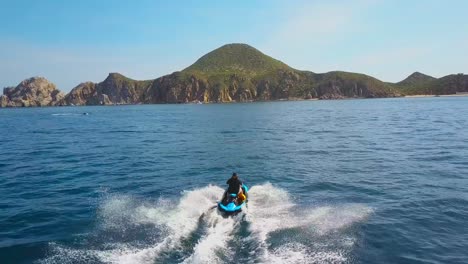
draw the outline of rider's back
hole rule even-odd
[[[230,178],[227,182],[229,185],[227,192],[230,193],[235,193],[235,194],[239,193],[242,183],[239,179],[235,178]]]

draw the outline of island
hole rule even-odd
[[[110,73],[106,79],[100,83],[84,82],[73,88],[68,94],[64,94],[45,78],[35,77],[24,80],[15,87],[5,87],[0,98],[0,107],[61,106],[94,105],[146,104],[177,103],[218,103],[287,100],[327,99],[400,97],[411,95],[447,95],[468,93],[468,74],[452,74],[438,79],[415,71],[403,81],[396,83],[385,82],[364,74],[339,71],[320,73],[295,69],[280,61],[273,58],[246,44],[226,44],[208,53],[183,70],[151,80],[134,80],[118,73]]]

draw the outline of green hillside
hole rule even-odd
[[[193,64],[180,72],[164,76],[155,80],[152,86],[145,94],[145,103],[175,102],[180,103],[196,101],[211,102],[225,102],[309,99],[315,98],[324,99],[359,98],[390,97],[399,96],[398,92],[389,85],[381,81],[366,75],[346,72],[332,72],[321,74],[293,69],[284,63],[269,56],[246,44],[227,44],[204,55]]]
[[[398,86],[402,86],[400,87],[407,86],[411,86],[418,85],[423,83],[427,83],[436,79],[436,78],[433,77],[419,72],[414,72],[405,79],[404,80],[397,83],[395,84]]]
[[[227,44],[204,55],[193,64],[182,71],[184,73],[208,75],[230,75],[234,74],[252,76],[260,75],[279,70],[293,70],[289,66],[280,61],[270,57],[264,54],[258,50],[246,44]]]
[[[448,75],[438,79],[418,72],[415,72],[402,81],[394,84],[391,84],[399,91],[405,95],[436,95],[455,94],[458,92],[466,92],[468,89],[468,79],[467,75],[461,74],[456,74]]]

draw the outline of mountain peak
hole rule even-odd
[[[36,76],[25,79],[21,82],[20,83],[18,86],[32,86],[43,85],[47,85],[51,84],[54,86],[51,82],[44,77]]]
[[[433,77],[416,71],[403,80],[397,83],[397,84],[402,85],[410,85],[418,83],[430,81],[435,79],[437,79]]]
[[[119,73],[115,72],[112,73],[109,73],[108,77],[103,81],[106,83],[113,83],[119,81],[135,81]]]
[[[280,61],[266,55],[248,44],[236,43],[224,45],[208,53],[197,60],[194,64],[183,70],[185,72],[199,72],[207,74],[244,74],[253,75],[273,71],[280,69],[291,69],[289,66]]]
[[[115,79],[128,78],[126,77],[125,76],[121,74],[116,72],[111,72],[113,73],[109,73],[107,78],[105,79]]]

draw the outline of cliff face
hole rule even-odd
[[[80,84],[71,90],[64,98],[60,103],[60,104],[65,105],[87,105],[89,100],[94,100],[94,98],[97,98],[96,85],[96,84],[90,82],[86,82]]]
[[[150,87],[148,87],[144,94],[143,101],[145,103],[183,103],[195,101],[204,101],[204,97],[209,85],[206,80],[200,79],[193,76],[185,76],[178,72],[155,79]]]
[[[156,79],[151,87],[145,92],[144,103],[185,103],[197,101],[206,102],[233,102],[262,101],[296,99],[310,99],[314,98],[325,99],[337,99],[358,97],[362,98],[389,97],[399,96],[398,92],[388,85],[371,77],[362,75],[354,76],[350,73],[336,72],[321,74],[291,70],[279,70],[267,75],[251,77],[237,74],[218,76],[213,77],[194,74],[186,74],[182,72],[178,72]]]
[[[314,82],[311,84],[313,88],[311,92],[312,96],[321,99],[331,99],[354,98],[369,98],[392,97],[400,96],[400,93],[391,86],[375,78],[362,74],[343,72],[330,72],[323,74],[316,74],[313,78]]]
[[[123,104],[136,104],[142,102],[143,94],[146,89],[150,86],[151,81],[138,81],[130,79],[118,73],[112,73],[102,82],[97,84],[89,82],[82,83],[70,91],[60,103],[63,105],[100,105]]]
[[[42,106],[52,106],[57,104],[64,96],[64,94],[56,88],[54,84],[50,82],[46,79],[42,77],[35,77],[24,80],[18,86],[14,87],[4,88],[3,95],[0,99],[0,107],[19,107]]]
[[[6,95],[1,95],[0,98],[0,107],[13,107],[15,106],[9,99]]]

